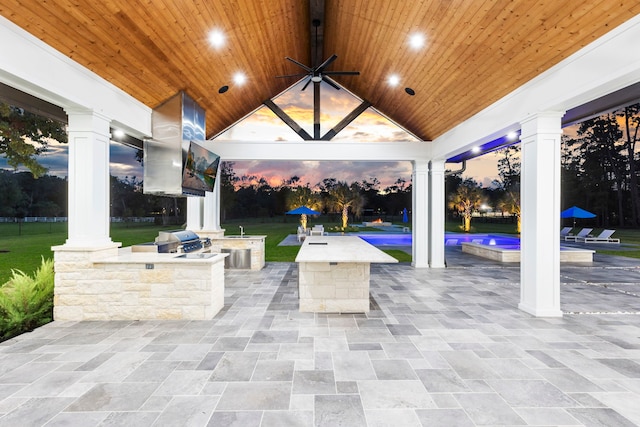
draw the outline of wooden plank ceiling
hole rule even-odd
[[[336,53],[338,58],[327,70],[359,70],[360,76],[336,76],[336,81],[423,140],[433,139],[640,12],[638,0],[325,0],[321,30],[324,58]],[[0,14],[149,106],[154,107],[183,89],[207,110],[207,135],[217,134],[293,84],[296,79],[277,79],[277,75],[299,73],[301,69],[283,58],[288,56],[310,66],[313,28],[309,0],[142,0],[1,0]],[[216,28],[226,33],[226,45],[220,49],[211,48],[207,39],[209,31]],[[423,32],[427,43],[421,50],[411,50],[407,39],[414,32]],[[244,72],[249,80],[242,87],[233,84],[232,76],[237,72]],[[393,89],[386,82],[392,72],[400,76],[401,84]],[[409,97],[404,87],[411,87],[417,94]],[[229,86],[227,93],[217,93],[224,84]],[[312,9],[323,1],[311,0]]]

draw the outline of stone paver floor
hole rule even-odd
[[[325,426],[627,426],[640,425],[640,272],[634,262],[609,268],[562,266],[562,309],[567,313],[561,318],[534,318],[516,308],[519,300],[519,268],[485,263],[455,266],[455,253],[447,269],[417,270],[405,264],[372,265],[371,312],[364,314],[304,314],[297,312],[297,267],[291,263],[269,263],[261,272],[227,271],[225,309],[210,321],[53,322],[37,330],[0,344],[0,426]]]

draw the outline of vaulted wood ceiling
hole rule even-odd
[[[361,75],[336,77],[336,81],[423,140],[433,139],[640,12],[640,4],[635,0],[272,0],[265,1],[246,0],[1,0],[0,14],[149,106],[153,108],[182,89],[207,110],[207,134],[215,135],[293,84],[297,80],[274,78],[278,75],[297,73],[302,69],[283,58],[288,56],[311,66],[315,30],[311,21],[321,15],[320,39],[324,59],[335,53],[339,57],[327,70],[359,70]],[[226,33],[226,45],[220,49],[212,48],[207,40],[209,31],[216,28]],[[407,40],[413,32],[422,32],[427,39],[421,50],[411,50]],[[249,79],[244,86],[233,85],[232,76],[241,70]],[[394,88],[386,83],[390,74],[398,74],[402,83]],[[226,93],[217,93],[224,84],[230,87]],[[406,94],[404,87],[413,88],[415,96]]]

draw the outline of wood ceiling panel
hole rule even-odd
[[[335,80],[358,96],[371,102],[375,108],[422,139],[433,139],[556,64],[582,47],[640,12],[640,5],[634,0],[414,0],[324,0],[325,6],[322,31],[324,60],[334,53],[339,57],[328,70],[359,70],[360,76],[336,76]],[[4,0],[0,4],[0,14],[151,107],[156,106],[183,89],[207,110],[208,135],[217,134],[294,83],[296,79],[275,79],[276,75],[300,73],[301,69],[283,58],[288,56],[308,65],[311,61],[311,20],[308,0],[144,0],[135,2],[119,0]],[[227,34],[227,45],[218,51],[209,46],[206,36],[212,28],[219,28]],[[421,51],[412,51],[407,44],[408,36],[415,31],[424,32],[428,41]],[[233,85],[232,76],[240,70],[248,76],[247,84],[241,87]],[[390,89],[386,80],[392,72],[402,77],[400,87]],[[412,87],[417,94],[411,98],[404,91],[404,87]],[[223,84],[231,87],[227,93],[219,95],[218,90]]]
[[[377,109],[422,138],[431,140],[491,104],[637,13],[637,3],[630,1],[571,0],[560,2],[552,0],[528,1],[524,0],[474,1],[427,0],[403,3],[402,12],[382,2],[362,0],[327,0],[325,50],[342,54],[340,68],[360,70],[361,76],[338,79],[351,91],[372,102]],[[427,45],[421,52],[414,52],[407,48],[407,37],[414,30],[422,30],[427,36]],[[388,88],[385,79],[392,71],[400,75],[403,84],[396,88]],[[353,22],[364,31],[358,32],[351,29],[348,37],[342,37],[342,30]],[[405,85],[417,91],[413,98],[403,93]]]

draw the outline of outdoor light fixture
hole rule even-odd
[[[480,147],[476,146],[475,145],[472,149],[472,152],[477,154],[478,153],[481,151]]]
[[[514,141],[518,139],[518,133],[514,131],[507,133],[507,139],[510,141]]]
[[[388,79],[388,82],[390,86],[396,86],[399,84],[400,80],[399,76],[395,75],[391,75]]]
[[[208,38],[209,42],[211,46],[217,49],[223,47],[225,43],[225,37],[223,32],[219,30],[215,29],[210,32]]]
[[[409,37],[409,45],[410,45],[412,49],[416,50],[420,49],[424,46],[425,42],[425,38],[423,34],[417,33],[415,33]]]
[[[235,84],[239,85],[243,85],[246,81],[247,79],[245,74],[241,72],[237,72],[233,77],[233,80]]]
[[[119,129],[115,129],[113,132],[113,137],[119,139],[120,139],[125,136],[125,132]]]

